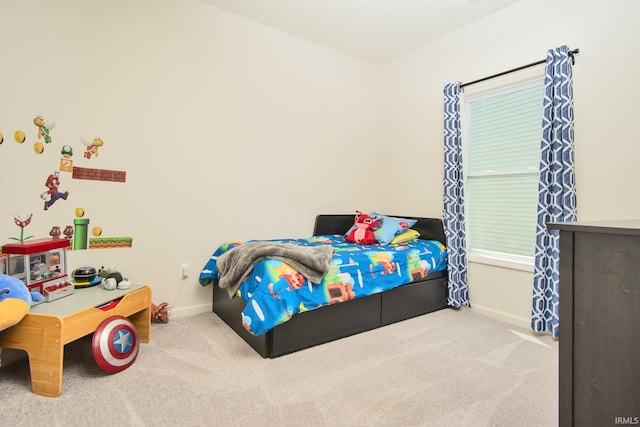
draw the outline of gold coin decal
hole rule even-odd
[[[18,143],[23,143],[25,140],[25,135],[23,131],[19,130],[17,130],[14,135],[15,141]]]

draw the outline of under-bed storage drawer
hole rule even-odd
[[[381,294],[381,324],[386,325],[442,309],[448,306],[447,300],[448,294],[447,286],[448,282],[446,276],[442,278],[404,285]]]
[[[278,356],[298,350],[376,328],[380,326],[380,308],[381,304],[380,293],[369,296],[319,308],[323,312],[323,316],[317,316],[314,310],[297,314],[288,321],[279,325],[271,331],[271,343],[272,357]]]

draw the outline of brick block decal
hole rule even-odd
[[[126,183],[126,171],[107,170],[103,169],[83,168],[73,166],[72,179],[95,180],[99,181],[118,182]]]

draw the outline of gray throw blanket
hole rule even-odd
[[[290,265],[306,278],[313,283],[320,283],[324,274],[328,271],[334,252],[334,248],[327,246],[303,246],[292,244],[264,241],[257,241],[243,244],[235,247],[219,256],[216,262],[219,275],[218,287],[226,289],[230,297],[234,297],[242,281],[250,272],[253,267],[261,260],[267,258],[277,259]]]

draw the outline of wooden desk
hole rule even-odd
[[[62,380],[64,345],[96,331],[101,322],[108,317],[118,315],[127,316],[137,329],[140,342],[149,342],[150,336],[151,304],[151,288],[146,285],[132,285],[129,289],[108,291],[99,286],[75,290],[74,294],[49,303],[42,303],[32,307],[29,313],[17,324],[0,332],[0,349],[4,347],[23,350],[28,354],[33,393],[56,398],[62,391]],[[120,298],[120,302],[114,307],[108,310],[96,308]]]

